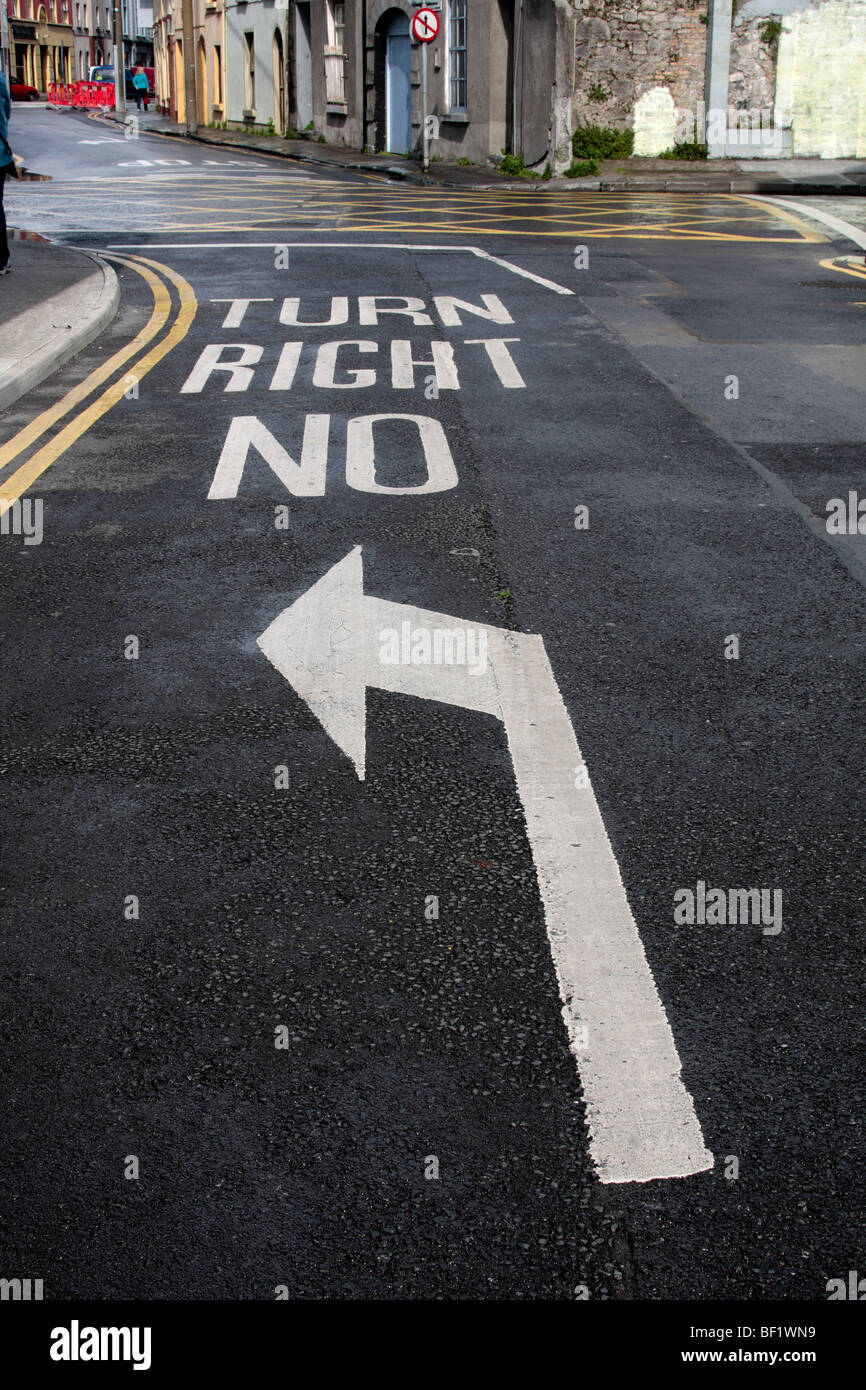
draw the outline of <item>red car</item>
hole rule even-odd
[[[12,100],[39,101],[40,95],[37,89],[27,84],[13,80],[10,85],[10,93]]]

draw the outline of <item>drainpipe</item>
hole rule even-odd
[[[518,140],[517,113],[518,101],[518,66],[522,69],[522,51],[521,47],[522,29],[523,0],[519,0],[519,4],[516,13],[514,39],[512,85],[512,131],[511,152],[513,156],[519,154],[522,140]]]
[[[363,151],[367,148],[367,87],[366,83],[367,43],[367,7],[366,0],[361,0],[361,46],[360,63],[356,57],[355,70],[360,76],[360,93],[361,147]]]
[[[198,127],[196,80],[196,70],[197,58],[195,43],[192,0],[182,0],[182,15],[184,58],[185,127],[187,134],[196,134]]]
[[[114,7],[114,42],[115,96],[115,109],[118,114],[125,116],[126,112],[125,79],[125,63],[123,37],[123,27],[122,0],[115,0]]]
[[[284,69],[283,78],[283,111],[282,115],[283,125],[282,135],[286,135],[290,127],[291,121],[291,68],[291,23],[292,5],[291,0],[286,0],[283,58]]]

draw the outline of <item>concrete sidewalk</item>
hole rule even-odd
[[[370,172],[427,186],[462,189],[579,190],[636,192],[753,193],[800,195],[866,195],[866,160],[779,159],[724,159],[708,161],[682,161],[646,158],[601,161],[599,175],[575,180],[559,176],[545,180],[504,176],[494,167],[433,163],[425,175],[418,160],[387,154],[371,154],[310,139],[288,139],[236,130],[217,130],[202,126],[194,137],[187,137],[185,127],[154,112],[136,113],[142,131],[172,138],[192,138],[199,142],[259,154],[263,153],[309,164],[352,171]],[[123,118],[112,111],[93,117],[111,123],[122,123]]]
[[[112,320],[121,301],[118,280],[110,265],[90,253],[55,245],[42,238],[25,237],[10,231],[11,272],[0,279],[0,411],[6,408],[94,340]]]

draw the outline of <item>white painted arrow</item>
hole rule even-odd
[[[592,1157],[602,1182],[626,1182],[689,1175],[712,1167],[692,1101],[681,1080],[681,1065],[668,1021],[656,989],[593,791],[574,784],[583,759],[540,636],[517,633],[363,595],[362,549],[358,546],[272,622],[258,640],[261,650],[310,707],[328,734],[352,761],[361,780],[365,775],[366,686],[475,709],[503,720],[534,859],[571,1050],[577,1059],[586,1103]],[[469,665],[383,664],[380,634],[386,628],[400,633],[407,622],[410,631],[449,632],[471,643],[486,634],[486,669],[474,673]]]

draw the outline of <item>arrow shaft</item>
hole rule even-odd
[[[691,1174],[712,1167],[691,1098],[681,1080],[679,1056],[624,889],[618,867],[591,784],[574,785],[583,757],[540,637],[524,638],[520,645],[508,634],[491,639],[491,656],[500,693],[500,707],[531,844],[571,1049],[578,1062],[586,1106],[592,1156],[603,1182],[638,1181]]]
[[[379,689],[466,707],[498,717],[504,724],[537,875],[570,1046],[578,1062],[585,1098],[593,1158],[602,1181],[620,1182],[686,1175],[712,1167],[691,1099],[681,1080],[678,1054],[591,785],[574,785],[584,761],[541,638],[365,596],[366,681]]]

